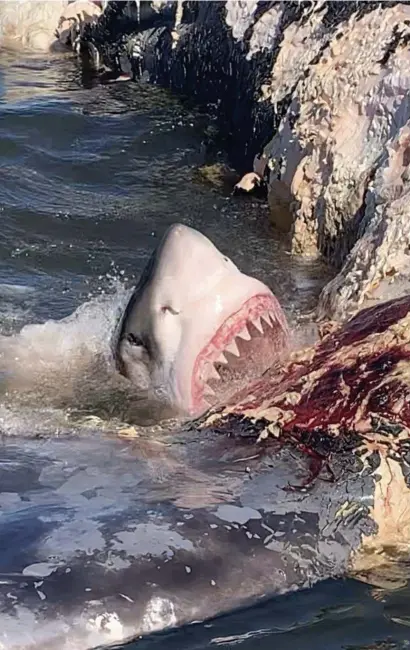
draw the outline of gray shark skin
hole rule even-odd
[[[345,573],[351,553],[359,546],[361,534],[372,530],[365,501],[371,501],[372,478],[355,472],[348,457],[339,459],[342,477],[334,483],[317,482],[309,492],[287,490],[288,483],[303,482],[309,472],[308,457],[293,450],[276,448],[274,442],[262,451],[255,442],[191,430],[172,433],[167,442],[127,441],[105,437],[57,439],[24,441],[24,447],[14,440],[3,440],[0,468],[0,649],[76,649],[80,650],[211,617],[269,596],[309,586],[319,580]],[[354,495],[357,507],[350,519],[338,515],[348,495]]]

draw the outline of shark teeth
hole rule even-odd
[[[253,340],[260,341],[260,339],[251,328],[254,327],[259,331],[262,336],[266,336],[267,332],[273,330],[278,326],[279,322],[275,312],[267,311],[251,319],[244,323],[242,329],[238,332],[234,336],[219,354],[217,358],[212,361],[208,360],[203,369],[203,393],[204,399],[207,398],[209,403],[214,403],[216,394],[217,387],[212,387],[206,382],[213,381],[219,382],[215,385],[220,387],[220,383],[223,379],[219,373],[218,369],[224,376],[224,372],[220,366],[215,367],[215,364],[220,364],[225,367],[232,365],[235,367],[235,361],[228,355],[232,355],[238,359],[243,355],[245,358],[247,354],[246,350],[252,350],[252,346],[247,347],[243,342],[248,342]],[[238,346],[240,340],[240,350]]]
[[[211,378],[212,379],[220,380],[220,376],[214,365],[211,362],[208,367],[208,382]],[[226,363],[227,363],[226,359],[225,362]]]
[[[235,341],[235,339],[234,339],[226,346],[225,351],[229,352],[235,356],[238,357],[240,356],[240,353],[237,345]]]
[[[271,317],[269,313],[268,313],[261,315],[261,318],[266,325],[271,328],[272,328]]]
[[[243,329],[237,334],[238,337],[244,340],[249,341],[251,338],[247,325],[245,325]]]
[[[221,363],[226,365],[227,363],[228,365],[228,361],[222,352],[215,361],[216,364],[216,362]]]
[[[259,316],[253,320],[252,321],[253,324],[259,332],[263,334],[264,333],[263,328],[261,321],[261,317]]]
[[[212,397],[216,395],[215,391],[207,384],[205,384],[204,387],[204,395],[210,396]]]

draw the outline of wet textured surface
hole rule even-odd
[[[407,293],[409,282],[407,275],[409,239],[407,230],[409,113],[408,108],[408,3],[386,2],[237,2],[233,0],[218,3],[205,1],[190,3],[165,2],[162,12],[138,17],[138,6],[112,1],[100,22],[84,32],[84,49],[97,61],[96,50],[117,76],[119,61],[124,71],[149,74],[151,79],[202,104],[213,103],[230,158],[245,171],[268,177],[270,216],[275,226],[291,234],[294,253],[323,256],[339,273],[323,290],[316,309],[319,317],[343,320],[366,304]]]
[[[378,429],[374,422],[378,421],[386,423],[388,432],[405,430],[403,444],[407,448],[407,433],[410,422],[408,404],[408,377],[410,352],[408,343],[410,298],[406,296],[362,311],[338,330],[327,335],[313,348],[307,349],[305,353],[297,352],[294,358],[278,372],[268,374],[242,393],[240,397],[234,396],[226,409],[227,413],[245,414],[248,419],[266,419],[283,432],[302,432],[335,436],[338,441],[343,432],[350,440],[354,439],[354,434],[377,435]]]
[[[324,280],[324,270],[291,259],[284,245],[276,242],[262,205],[230,198],[197,181],[193,167],[200,162],[201,122],[158,89],[124,85],[82,89],[78,72],[71,60],[12,57],[1,55],[0,192],[1,228],[0,247],[0,366],[3,397],[0,406],[0,425],[6,434],[39,435],[69,434],[72,428],[69,414],[81,404],[85,385],[80,382],[87,359],[102,358],[86,383],[95,387],[86,400],[88,408],[100,400],[97,409],[119,418],[109,386],[101,387],[107,375],[110,335],[127,293],[125,289],[140,272],[159,237],[169,224],[179,220],[204,232],[245,271],[260,278],[274,290],[291,321],[312,308]],[[115,522],[117,541],[117,563],[130,561],[120,553],[126,548],[130,556],[137,553],[120,518],[115,519],[110,485],[113,454],[95,440],[84,443],[88,452],[63,440],[56,453],[51,442],[20,441],[6,442],[3,451],[1,517],[13,538],[1,537],[2,556],[33,584],[36,607],[44,607],[45,581],[57,568],[49,560],[75,544],[87,554],[91,544],[106,551],[102,521],[100,531],[86,525],[75,541],[70,536],[70,514],[65,501],[84,519],[94,508],[106,510],[108,521]],[[334,581],[212,622],[138,641],[138,647],[182,648],[186,649],[240,646],[247,648],[279,647],[360,648],[407,648],[410,596],[405,589],[392,593],[371,590],[359,584]],[[175,509],[213,504],[228,527],[239,514],[226,504],[238,488],[230,475],[228,483],[200,482],[200,494],[186,492],[184,479],[192,486],[192,478],[165,463],[171,457],[138,446],[145,470],[120,454],[121,444],[115,444],[118,488],[134,504],[154,498],[150,519],[160,519],[156,533],[166,530],[168,513],[157,506],[173,496]],[[262,482],[242,493],[246,522],[264,504],[272,503],[272,491]],[[28,545],[45,531],[49,532],[40,557],[12,555],[17,533]],[[129,493],[127,469],[141,472],[138,499]],[[188,534],[173,538],[179,549],[189,554]],[[168,538],[157,534],[157,554],[167,550]],[[86,458],[92,455],[99,472],[88,472]],[[92,421],[82,434],[95,435]],[[220,535],[235,535],[225,527]],[[20,404],[20,391],[25,393],[24,405]],[[206,473],[212,477],[212,460]],[[252,534],[257,536],[257,518]],[[147,467],[146,458],[156,461]]]
[[[312,310],[324,278],[323,268],[292,260],[267,223],[265,206],[246,199],[233,199],[198,181],[195,165],[200,164],[203,121],[184,111],[166,93],[152,87],[121,84],[81,89],[79,75],[70,59],[56,59],[47,63],[37,58],[16,60],[3,55],[2,84],[1,164],[2,180],[0,195],[3,227],[0,254],[0,328],[6,335],[29,323],[37,323],[68,316],[68,322],[25,327],[17,337],[0,339],[0,370],[8,379],[2,390],[18,392],[18,400],[50,407],[63,405],[87,410],[98,401],[98,409],[112,401],[105,393],[106,382],[95,364],[110,355],[110,341],[119,310],[127,300],[123,286],[132,286],[167,227],[177,221],[196,227],[205,234],[243,270],[265,281],[277,295],[293,324],[297,313]],[[80,304],[80,311],[74,318],[69,315]],[[111,291],[109,299],[101,293]]]

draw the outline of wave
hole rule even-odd
[[[80,305],[73,314],[60,320],[49,320],[42,324],[25,325],[18,333],[0,336],[0,429],[3,434],[29,436],[48,435],[52,433],[72,432],[82,424],[93,424],[99,428],[107,426],[112,428],[114,422],[142,422],[146,424],[157,421],[161,414],[150,402],[147,394],[135,390],[128,380],[123,377],[116,371],[113,352],[113,343],[117,324],[131,291],[116,280],[114,291],[108,295],[99,295]]]

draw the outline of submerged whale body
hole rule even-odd
[[[410,502],[405,469],[408,444],[408,384],[407,377],[410,299],[401,299],[364,312],[312,348],[290,357],[288,327],[277,301],[265,285],[244,275],[201,234],[178,224],[170,230],[149,263],[113,335],[114,356],[119,371],[138,389],[143,381],[158,400],[163,399],[184,414],[203,413],[210,393],[211,414],[154,438],[148,432],[131,441],[100,435],[24,440],[4,437],[0,467],[0,545],[1,549],[0,614],[0,649],[86,649],[213,616],[270,596],[309,586],[320,580],[349,573],[370,581],[372,568],[382,572],[407,553],[410,536]],[[215,387],[216,400],[205,386]]]

